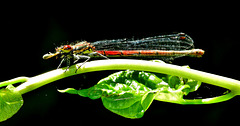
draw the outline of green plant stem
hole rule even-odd
[[[22,94],[24,94],[35,89],[52,82],[66,77],[74,75],[79,74],[96,71],[111,70],[124,70],[129,69],[134,70],[147,71],[166,74],[173,75],[196,80],[206,83],[211,84],[225,88],[230,89],[232,94],[236,95],[240,95],[240,81],[221,76],[216,75],[187,68],[175,65],[155,62],[149,61],[140,60],[120,59],[114,59],[110,60],[100,60],[88,62],[82,66],[81,67],[75,74],[75,72],[78,66],[82,65],[81,63],[73,65],[66,71],[65,70],[66,68],[59,69],[48,72],[34,77],[28,78],[27,81],[18,86],[15,90],[19,91]],[[81,83],[81,81],[78,82]],[[2,84],[1,82],[0,85]]]
[[[211,98],[201,99],[188,99],[180,102],[179,104],[209,104],[221,102],[226,101],[234,97],[235,96],[237,95],[231,92],[230,93],[220,96]]]
[[[26,77],[19,77],[6,81],[0,83],[0,87],[7,86],[11,84],[22,83],[20,82],[25,82],[30,78]]]

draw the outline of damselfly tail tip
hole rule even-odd
[[[198,57],[202,57],[204,55],[205,51],[201,49],[193,49],[191,53],[192,56]]]

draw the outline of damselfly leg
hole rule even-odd
[[[65,58],[63,58],[60,63],[58,67],[56,68],[59,69],[62,64],[65,60]]]
[[[90,56],[97,55],[98,55],[106,59],[107,59],[111,60],[109,58],[97,52],[93,52],[87,55],[89,55],[89,56],[83,55],[74,55],[76,54],[73,55],[75,60],[73,63],[76,64],[74,63],[79,62],[77,61],[83,58],[88,59],[83,62],[82,63],[76,70],[75,73],[77,72],[80,67],[81,69],[81,65],[82,66],[92,58]]]
[[[76,63],[80,60],[83,59],[87,59],[83,62],[82,63],[76,70],[75,73],[76,73],[78,69],[91,59],[90,55],[91,56],[96,55],[98,55],[106,59],[110,59],[105,56],[97,52],[93,52],[87,55],[89,55],[90,56],[83,55],[74,54],[70,55],[70,54],[62,56],[62,59],[60,63],[57,68],[58,69],[60,68],[64,61],[65,63],[66,61],[67,67],[65,71],[66,72],[69,68],[71,65]],[[74,58],[74,62],[73,60]]]
[[[74,57],[75,61],[73,63],[75,64],[77,62],[81,59],[87,59],[76,69],[75,74],[77,72],[79,68],[82,68],[80,67],[86,63],[86,62],[90,60],[90,57],[89,56],[81,55],[74,55]]]
[[[64,61],[66,62],[67,66],[67,67],[64,72],[66,72],[72,64],[72,58],[71,57],[73,56],[68,55],[64,55],[62,58],[62,59],[59,65],[58,65],[57,69],[59,69]]]

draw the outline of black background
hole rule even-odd
[[[229,22],[224,22],[221,13],[217,19],[207,17],[197,16],[193,19],[189,17],[181,12],[172,15],[173,19],[169,20],[162,15],[134,14],[128,18],[123,15],[114,16],[101,14],[96,15],[80,13],[73,16],[55,16],[55,13],[45,14],[37,13],[14,12],[14,14],[9,14],[1,19],[1,47],[1,72],[0,81],[8,80],[16,77],[23,76],[31,77],[55,69],[59,65],[60,60],[43,60],[42,57],[45,53],[53,52],[55,47],[65,43],[77,40],[86,40],[90,42],[106,39],[131,38],[140,38],[163,34],[167,34],[179,32],[184,32],[189,35],[194,39],[196,48],[200,48],[206,51],[205,55],[201,58],[193,58],[187,57],[176,59],[172,63],[179,65],[189,65],[191,68],[232,78],[239,79],[239,32],[238,25],[232,23],[233,19],[228,19]],[[56,89],[63,89],[71,87],[78,88],[87,88],[97,83],[101,78],[106,77],[115,71],[105,71],[101,72],[88,73],[59,80],[23,95],[24,104],[20,111],[11,118],[4,122],[0,123],[1,126],[20,125],[32,125],[33,123],[37,125],[78,125],[95,124],[116,123],[111,125],[131,123],[140,124],[144,122],[155,124],[166,123],[170,125],[179,124],[187,125],[198,124],[203,124],[216,125],[226,123],[230,125],[238,123],[240,110],[240,97],[236,97],[226,102],[208,105],[183,105],[154,101],[143,117],[144,118],[132,120],[124,118],[115,114],[104,108],[100,99],[96,100],[92,100],[78,96],[58,93]]]

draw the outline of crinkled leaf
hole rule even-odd
[[[120,97],[114,97],[110,98],[106,97],[102,97],[102,101],[104,106],[111,111],[124,117],[129,118],[141,118],[144,114],[144,113],[148,108],[152,102],[154,98],[154,93],[149,93],[145,95],[147,96],[145,97],[139,97],[135,98],[132,94],[125,94],[124,96]]]
[[[188,80],[186,83],[186,85],[189,85],[190,87],[189,92],[193,92],[197,90],[201,85],[201,82],[195,80],[189,79]]]
[[[15,88],[11,85],[9,85],[5,88],[7,89],[1,89],[0,92],[0,122],[4,121],[11,117],[20,109],[23,104],[23,100],[21,94],[17,93],[19,92],[14,91]]]
[[[71,88],[64,90],[59,91],[62,92],[66,92],[72,94],[77,94],[84,97],[88,97],[92,99],[96,99],[101,98],[104,106],[109,110],[124,117],[129,118],[141,118],[144,114],[144,113],[149,107],[154,99],[156,100],[169,102],[176,103],[180,103],[184,100],[182,95],[186,95],[189,93],[197,90],[201,84],[201,82],[196,81],[179,77],[162,74],[156,74],[146,72],[134,71],[126,70],[128,71],[123,71],[115,73],[101,80],[97,84],[90,88],[81,90],[76,90]]]
[[[181,79],[179,77],[175,76],[169,76],[168,80],[168,84],[170,87],[171,88],[175,88],[175,89],[179,87],[180,84],[181,86]]]
[[[187,89],[191,87],[188,85],[182,85],[178,87],[180,88],[176,90],[176,89],[168,87],[169,88],[163,88],[159,91],[158,91],[156,96],[155,99],[156,100],[168,102],[175,103],[181,103],[184,99],[183,100],[183,95],[184,95],[187,93],[183,91]]]

